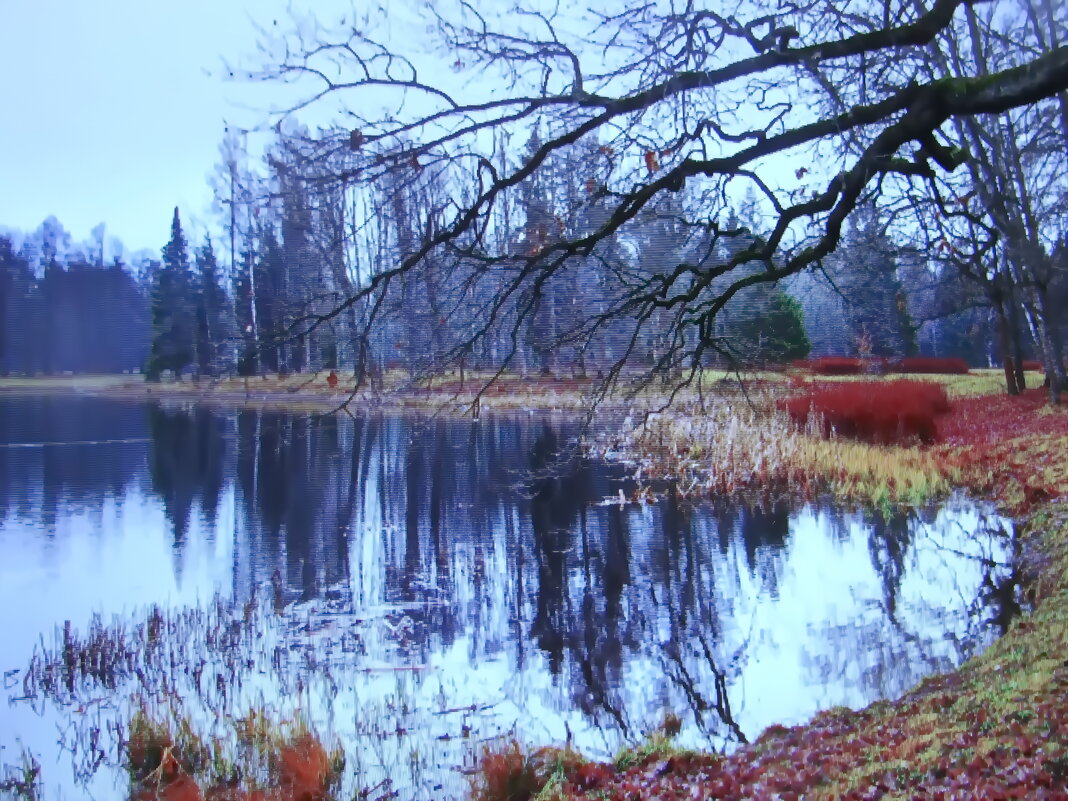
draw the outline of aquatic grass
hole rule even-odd
[[[571,748],[543,747],[527,752],[513,737],[484,746],[476,768],[470,772],[472,801],[516,801],[523,798],[532,801],[567,801],[580,792],[594,791],[611,779],[614,771],[608,766],[592,762]]]
[[[474,801],[511,801],[518,798],[530,798],[542,788],[549,777],[537,775],[528,754],[524,753],[518,741],[513,739],[503,744],[496,746],[488,745],[484,747],[477,769],[472,773],[471,786]]]
[[[146,699],[142,699],[129,724],[129,738],[125,745],[130,781],[137,799],[185,797],[198,797],[202,790],[211,798],[222,794],[231,799],[268,796],[283,801],[334,798],[345,768],[344,754],[338,744],[328,751],[322,739],[302,717],[280,721],[272,720],[263,709],[250,710],[248,715],[232,720],[235,736],[214,740],[210,749],[194,730],[194,725],[178,706],[171,703],[150,711]]]
[[[146,701],[142,696],[128,723],[124,747],[127,769],[133,782],[161,786],[174,780],[181,774],[199,774],[209,766],[217,763],[211,750],[197,733],[188,717],[169,705],[170,715],[151,711]]]
[[[225,654],[255,644],[269,609],[255,597],[235,612],[221,596],[204,605],[177,610],[164,610],[158,606],[151,606],[142,620],[131,626],[125,618],[115,618],[108,624],[98,615],[92,615],[86,635],[80,635],[68,621],[55,630],[51,646],[43,640],[35,649],[23,678],[24,697],[46,696],[61,704],[72,705],[88,691],[115,688],[127,681],[136,681],[139,692],[158,693],[167,691],[166,678],[175,665],[186,665],[197,691],[208,695],[224,693],[228,682],[225,674],[205,675],[207,653]],[[235,667],[230,664],[231,679]]]
[[[102,769],[114,776],[129,777],[141,798],[168,797],[220,787],[243,788],[234,800],[263,788],[278,799],[281,785],[310,788],[320,778],[333,796],[318,788],[310,798],[384,797],[392,793],[428,793],[434,784],[450,788],[441,797],[453,797],[464,781],[447,767],[465,763],[473,746],[472,731],[492,736],[502,730],[488,703],[453,709],[446,703],[450,690],[442,683],[441,710],[435,710],[406,667],[362,666],[363,656],[351,649],[353,638],[379,642],[393,630],[386,618],[362,613],[357,617],[327,605],[277,609],[274,593],[268,584],[243,603],[217,597],[193,607],[170,609],[155,607],[106,621],[94,616],[85,635],[65,624],[37,647],[23,676],[23,702],[69,710],[94,709],[93,715],[69,714],[62,745],[76,765],[76,781],[86,781]],[[384,682],[367,681],[368,693],[351,684],[352,673],[383,677]],[[336,731],[343,726],[349,748],[343,752]],[[339,700],[347,710],[339,715],[333,707]]]
[[[843,500],[883,508],[899,504],[920,505],[950,492],[958,475],[956,467],[936,458],[930,451],[915,447],[890,447],[835,438],[825,439],[811,420],[804,429],[798,429],[784,412],[776,408],[777,393],[772,389],[750,396],[751,404],[741,399],[720,400],[701,409],[635,416],[625,422],[619,433],[590,440],[587,447],[595,456],[629,464],[641,486],[671,481],[681,496],[728,498],[735,495],[780,496],[813,498],[827,492]]]
[[[43,786],[40,763],[32,753],[23,748],[18,765],[6,765],[0,764],[0,768],[3,772],[0,776],[0,798],[8,798],[20,801],[36,801],[43,797]]]

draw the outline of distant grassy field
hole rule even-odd
[[[331,398],[346,396],[354,385],[350,374],[339,373],[337,387],[329,386],[326,372],[287,375],[269,374],[248,377],[228,377],[195,381],[169,381],[148,385],[140,375],[72,375],[0,377],[0,390],[47,391],[134,391],[148,394],[263,393],[313,394]],[[377,385],[382,392],[419,394],[434,393],[472,394],[494,378],[494,373],[467,371],[461,388],[459,372],[446,372],[429,379],[413,380],[403,370],[388,370]],[[581,396],[594,389],[597,383],[595,378],[548,377],[535,374],[525,375],[509,372],[499,377],[488,397],[502,394],[506,391],[535,395],[540,391]],[[770,384],[802,380],[826,382],[879,380],[880,376],[817,376],[798,370],[778,371],[756,370],[735,372],[719,369],[707,369],[701,375],[701,389],[711,389],[739,380],[759,384]],[[997,369],[974,369],[968,375],[897,374],[885,378],[925,380],[943,384],[952,398],[998,393],[1004,388],[1003,372]],[[1041,380],[1038,374],[1030,372],[1028,385],[1032,387],[1039,385]],[[637,373],[625,377],[634,378]]]
[[[144,380],[138,375],[105,374],[107,375],[68,375],[21,377],[0,377],[0,391],[104,391],[127,387],[141,386]]]

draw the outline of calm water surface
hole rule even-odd
[[[463,793],[463,774],[487,739],[511,732],[529,743],[572,742],[602,758],[654,728],[668,710],[684,717],[684,743],[729,749],[775,722],[796,723],[831,705],[859,706],[904,692],[924,675],[954,667],[997,634],[997,587],[1007,570],[1010,525],[964,498],[927,512],[884,520],[825,506],[756,509],[665,500],[645,505],[617,502],[630,489],[619,470],[578,459],[570,447],[577,427],[536,417],[468,421],[416,420],[370,414],[356,419],[258,411],[220,412],[68,397],[0,398],[0,664],[6,703],[0,704],[0,770],[18,764],[24,748],[40,760],[49,797],[123,797],[113,722],[125,720],[137,698],[176,703],[208,730],[224,735],[229,717],[261,705],[281,717],[301,714],[347,745],[351,787],[392,787],[403,798],[439,798]],[[127,676],[107,686],[89,683],[43,691],[26,673],[32,658],[56,646],[66,622],[83,636],[94,622],[130,632],[157,603],[169,615],[190,614],[172,628],[175,655],[169,676]],[[243,636],[227,616],[252,599],[268,609]],[[197,628],[234,629],[229,651]]]

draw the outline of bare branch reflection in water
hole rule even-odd
[[[70,778],[52,778],[71,796],[113,794],[121,730],[137,694],[195,720],[210,735],[227,737],[229,720],[262,706],[282,717],[300,712],[340,738],[349,754],[348,788],[370,787],[387,778],[405,794],[445,797],[465,789],[462,767],[484,738],[512,732],[535,742],[566,740],[599,757],[655,728],[669,711],[684,716],[681,743],[727,750],[773,722],[799,722],[827,705],[858,705],[901,692],[930,670],[955,664],[991,638],[991,588],[1004,585],[1013,548],[997,519],[965,500],[894,522],[822,507],[749,509],[665,499],[655,504],[616,503],[623,475],[565,450],[576,428],[534,417],[422,422],[376,415],[346,419],[249,410],[227,413],[90,401],[24,407],[6,399],[6,419],[21,418],[28,430],[47,430],[54,415],[83,421],[95,440],[129,439],[75,459],[36,449],[0,449],[0,626],[7,633],[4,656],[21,670],[15,704],[0,706],[0,745],[14,731],[50,765],[57,765],[56,726],[73,760]]]

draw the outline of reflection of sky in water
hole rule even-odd
[[[464,781],[451,767],[469,759],[480,738],[514,729],[522,740],[575,743],[601,757],[653,727],[668,710],[684,714],[686,743],[726,748],[774,722],[796,723],[833,704],[858,706],[908,690],[921,676],[956,664],[989,636],[979,598],[986,556],[1004,560],[1006,548],[998,537],[969,535],[991,523],[964,501],[948,505],[935,515],[880,521],[825,508],[756,510],[686,507],[669,499],[652,506],[597,505],[620,488],[610,471],[573,462],[551,471],[564,434],[538,420],[411,424],[389,419],[311,421],[294,415],[178,413],[89,400],[34,404],[0,401],[0,435],[13,442],[126,438],[126,444],[0,449],[0,668],[22,671],[36,646],[66,620],[83,632],[94,613],[132,625],[152,602],[179,609],[218,594],[242,600],[275,578],[290,606],[251,643],[240,689],[206,700],[199,718],[212,727],[212,710],[240,714],[261,700],[284,715],[301,706],[341,736],[370,784],[385,774],[433,794],[439,782],[456,791]],[[20,742],[43,757],[44,775],[71,796],[69,760],[55,740],[120,713],[134,686],[113,694],[98,690],[84,710],[0,704],[0,763],[17,763]],[[21,671],[4,680],[8,698],[21,695]],[[94,786],[107,797],[110,777],[98,777]]]

